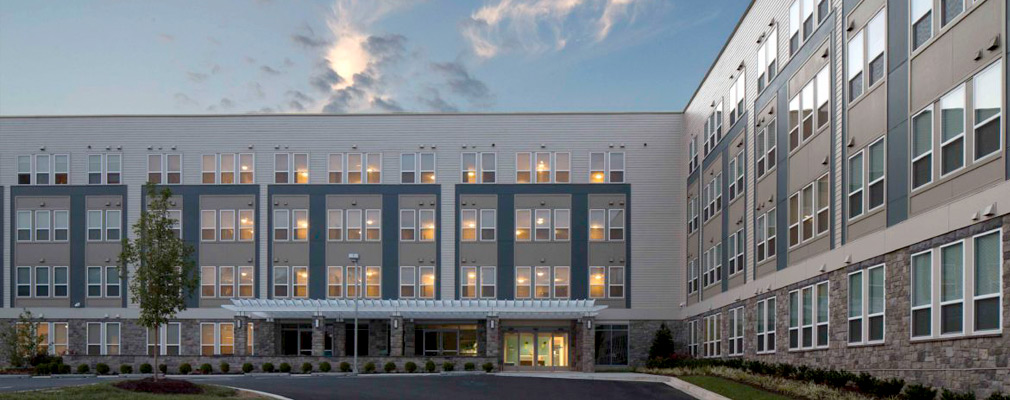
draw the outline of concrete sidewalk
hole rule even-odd
[[[682,380],[675,377],[649,374],[625,372],[609,372],[590,373],[563,371],[557,372],[501,372],[494,375],[509,377],[519,377],[565,379],[608,381],[641,382],[652,382],[665,384],[698,399],[705,400],[729,400],[728,398]]]

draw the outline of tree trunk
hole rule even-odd
[[[159,379],[160,366],[158,362],[158,357],[160,353],[160,326],[155,328],[155,336],[154,359],[153,378],[156,383]]]

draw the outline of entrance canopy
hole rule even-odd
[[[382,319],[394,317],[402,317],[408,319],[483,319],[489,317],[497,317],[502,320],[511,319],[576,319],[584,317],[594,317],[607,306],[595,305],[595,300],[358,300],[358,317],[366,319]],[[308,299],[232,299],[232,304],[221,307],[255,319],[304,318],[323,317],[329,319],[353,319],[355,310],[355,300],[328,299],[324,300]]]

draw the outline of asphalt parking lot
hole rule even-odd
[[[662,399],[685,400],[693,398],[663,383],[543,378],[537,377],[515,377],[496,375],[377,375],[350,377],[346,376],[239,376],[219,376],[187,378],[200,383],[210,383],[267,392],[294,399],[431,399],[450,400],[473,399],[575,400],[598,399]],[[110,378],[84,378],[36,379],[0,379],[0,392],[31,390],[63,386],[90,384],[109,381]]]

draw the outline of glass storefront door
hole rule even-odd
[[[521,331],[505,333],[503,347],[504,366],[508,369],[521,370],[536,370],[569,369],[569,335],[565,332],[543,332]]]

